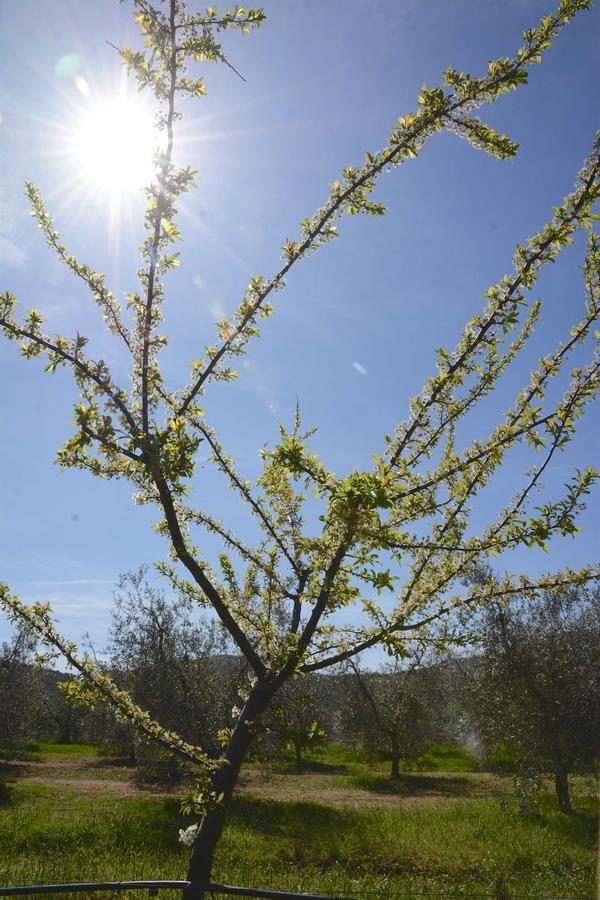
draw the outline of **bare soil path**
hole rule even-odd
[[[124,796],[133,796],[143,794],[149,794],[159,796],[167,796],[174,792],[167,787],[145,786],[137,784],[133,778],[133,771],[125,767],[107,766],[96,759],[85,757],[60,758],[50,757],[45,761],[19,760],[3,761],[2,765],[9,780],[19,778],[23,778],[34,783],[68,788],[88,793],[109,794]]]
[[[395,788],[392,784],[386,785],[382,778],[383,790],[370,790],[352,785],[344,775],[319,772],[285,772],[249,767],[242,772],[238,794],[269,800],[313,802],[339,808],[347,807],[410,806],[435,803],[462,794],[470,796],[483,796],[506,791],[505,779],[499,779],[486,773],[468,773],[457,777],[456,773],[421,773],[417,776],[409,776]],[[134,771],[125,767],[113,766],[95,758],[81,757],[50,757],[42,761],[7,761],[3,763],[9,779],[23,778],[34,783],[67,788],[87,793],[110,794],[126,797],[145,795],[159,798],[178,795],[182,788],[157,785],[140,785],[134,779]]]
[[[249,766],[241,772],[238,794],[260,799],[289,802],[299,801],[316,803],[335,808],[379,807],[394,808],[413,808],[417,806],[448,803],[463,798],[500,797],[513,792],[512,778],[483,772],[422,772],[405,775],[395,783],[375,772],[373,782],[362,786],[340,771],[295,771],[261,768]],[[121,797],[150,796],[159,799],[182,794],[182,786],[142,785],[135,781],[133,769],[115,765],[98,757],[73,757],[48,756],[44,761],[20,760],[3,761],[1,765],[8,780],[25,779],[34,783],[94,794],[110,794]],[[585,792],[593,792],[583,777],[578,787]],[[551,778],[548,778],[548,789],[552,790]]]

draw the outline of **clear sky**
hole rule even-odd
[[[510,269],[514,246],[542,227],[572,185],[598,125],[600,69],[600,9],[597,5],[562,32],[542,63],[530,70],[530,84],[481,113],[522,145],[515,161],[495,161],[450,134],[433,137],[417,160],[382,178],[376,196],[389,206],[382,220],[344,220],[340,238],[298,266],[276,301],[277,315],[265,324],[261,340],[251,345],[237,385],[214,386],[207,402],[208,416],[249,477],[257,474],[259,447],[276,437],[278,421],[290,422],[298,396],[307,424],[321,426],[315,443],[330,468],[341,474],[366,465],[383,446],[383,435],[407,414],[407,403],[435,368],[435,347],[453,345],[466,319],[480,307],[483,291]],[[251,274],[269,275],[278,268],[280,246],[322,202],[344,166],[383,146],[397,117],[415,109],[419,86],[438,84],[447,65],[479,75],[490,58],[515,51],[523,30],[555,7],[552,0],[279,0],[265,4],[268,22],[249,38],[228,37],[227,52],[245,82],[224,67],[206,66],[207,97],[188,106],[176,161],[199,169],[199,190],[187,197],[180,216],[183,266],[168,277],[165,331],[172,337],[163,361],[170,388],[187,381],[187,365],[213,340],[215,319],[235,308]],[[136,40],[130,5],[108,0],[22,0],[0,4],[0,290],[12,289],[26,310],[35,305],[47,318],[48,331],[71,335],[80,330],[126,385],[125,360],[103,331],[98,312],[83,290],[52,256],[29,215],[22,182],[32,178],[41,189],[71,252],[105,273],[114,292],[132,291],[142,236],[142,201],[130,195],[117,217],[104,194],[81,188],[81,174],[65,147],[65,131],[94,102],[113,96],[121,78],[119,60],[110,45]],[[50,600],[68,637],[87,631],[102,645],[117,575],[167,556],[166,546],[151,529],[155,514],[131,503],[132,488],[124,482],[104,482],[77,471],[61,472],[52,460],[69,431],[76,394],[69,371],[45,376],[42,362],[21,359],[13,343],[0,341],[0,578],[25,600]],[[488,435],[497,412],[508,407],[540,354],[551,350],[579,318],[583,300],[581,266],[584,245],[581,239],[539,281],[534,293],[545,301],[544,316],[526,358],[503,379],[499,395],[470,420],[469,437]],[[586,529],[576,540],[555,540],[549,554],[525,552],[501,563],[536,573],[598,560],[598,490],[579,523]],[[597,404],[581,423],[579,435],[546,479],[546,497],[555,497],[572,466],[598,464],[600,430]],[[202,506],[244,531],[246,520],[211,469],[199,469],[197,485]],[[479,521],[493,517],[511,493],[511,476],[534,462],[517,451],[486,493]]]

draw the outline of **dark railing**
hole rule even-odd
[[[85,883],[8,887],[0,888],[0,897],[24,896],[36,894],[79,893],[89,894],[100,891],[116,892],[128,890],[148,891],[150,897],[158,896],[158,891],[171,889],[180,890],[192,886],[189,881],[160,881],[130,881]],[[197,891],[205,893],[215,900],[219,896],[236,896],[250,898],[264,898],[264,900],[345,900],[327,895],[291,892],[269,889],[261,889],[212,883],[196,885]],[[459,900],[464,894],[429,892],[377,892],[368,890],[364,892],[351,892],[355,898],[378,898],[398,898],[417,897],[422,899],[434,897]],[[470,899],[495,900],[509,896],[502,887],[499,882],[494,893],[469,893]],[[543,900],[576,900],[566,896],[540,895]]]
[[[150,896],[156,896],[159,890],[172,889],[182,889],[188,887],[190,883],[186,881],[122,881],[114,882],[76,883],[49,885],[24,886],[0,888],[0,897],[23,896],[38,894],[73,893],[91,893],[101,891],[148,890]]]
[[[191,885],[189,881],[121,881],[115,882],[78,883],[51,885],[25,886],[0,888],[0,897],[25,896],[36,894],[75,893],[91,893],[102,891],[147,890],[150,897],[157,896],[160,890],[175,889],[183,890]],[[259,889],[227,885],[216,883],[197,885],[197,890],[212,895],[238,896],[249,898],[264,898],[264,900],[341,900],[330,896],[265,889]]]
[[[243,887],[225,885],[217,883],[212,883],[204,889],[209,893],[220,894],[230,896],[238,896],[252,898],[265,898],[265,900],[343,900],[343,898],[332,897],[327,895],[289,892],[279,890],[267,889],[258,889]]]

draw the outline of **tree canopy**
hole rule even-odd
[[[483,611],[479,635],[481,655],[471,677],[472,709],[482,737],[489,747],[504,744],[517,748],[526,760],[540,765],[549,760],[555,775],[558,806],[565,811],[570,811],[568,776],[576,764],[592,765],[600,747],[600,676],[597,662],[600,651],[600,591],[597,586],[590,591],[571,587],[549,592],[532,602],[518,597],[507,605],[493,603]]]

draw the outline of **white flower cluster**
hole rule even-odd
[[[199,823],[195,823],[187,828],[179,830],[179,840],[186,846],[191,847],[195,840],[197,836],[199,828]]]

